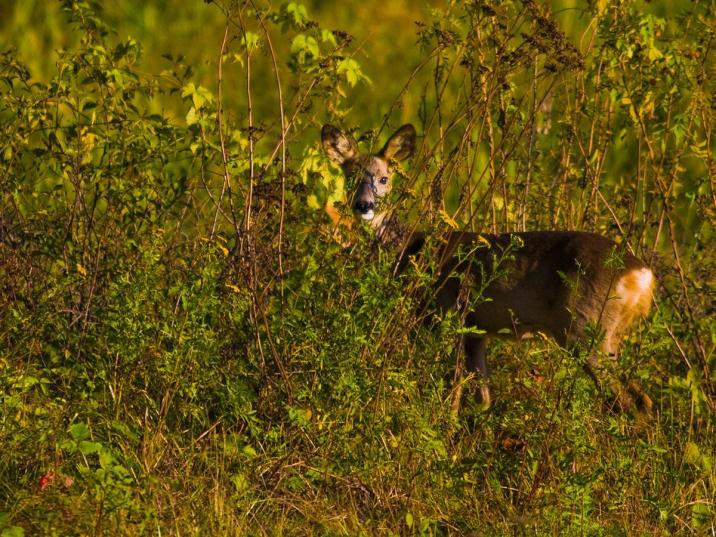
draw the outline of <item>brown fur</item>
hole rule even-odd
[[[621,406],[628,407],[634,403],[646,410],[652,406],[648,396],[632,385],[625,391],[603,375],[602,370],[613,368],[611,361],[615,359],[623,336],[634,321],[648,314],[652,299],[654,283],[653,275],[645,264],[609,239],[597,234],[573,231],[538,231],[497,235],[453,232],[449,234],[438,250],[438,274],[433,300],[438,310],[463,308],[466,326],[483,330],[485,335],[466,335],[467,367],[469,372],[479,372],[486,379],[488,372],[485,353],[487,340],[492,337],[526,338],[540,332],[551,337],[562,346],[588,353],[588,373],[599,384],[606,382],[615,393]],[[399,256],[398,273],[406,266],[410,255],[419,254],[425,240],[424,236],[416,235],[407,239],[405,249],[408,255]],[[489,391],[484,384],[479,395],[485,403],[489,403]],[[598,360],[599,351],[613,359],[605,363]],[[510,249],[514,237],[522,244]],[[478,303],[469,303],[481,291]],[[589,328],[597,328],[597,337],[589,337],[595,332]],[[496,265],[506,251],[507,256]]]
[[[478,327],[492,336],[509,331],[517,338],[538,331],[548,334],[563,345],[583,339],[589,322],[598,325],[608,334],[614,333],[614,324],[624,328],[636,318],[647,314],[650,305],[653,282],[645,289],[641,287],[635,271],[650,270],[632,254],[624,253],[620,256],[618,245],[605,237],[592,233],[568,231],[540,231],[497,235],[465,233],[451,233],[439,253],[440,269],[437,285],[436,302],[442,309],[456,306],[461,289],[460,274],[470,271],[472,288],[483,289],[484,300],[471,310],[471,318]],[[503,263],[495,267],[494,262],[508,247],[513,237],[519,238],[523,246],[514,249]],[[605,263],[610,256],[621,258],[622,268],[608,268]],[[503,272],[502,276],[490,281],[495,270]],[[460,248],[469,255],[457,256]]]

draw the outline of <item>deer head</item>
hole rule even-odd
[[[351,201],[351,206],[355,214],[375,228],[379,228],[384,216],[384,211],[381,206],[381,201],[391,191],[392,185],[391,161],[399,161],[409,158],[415,151],[416,129],[410,124],[403,125],[392,135],[380,151],[375,154],[361,154],[352,136],[329,124],[323,126],[321,135],[323,147],[330,159],[340,165],[349,183],[356,185]]]

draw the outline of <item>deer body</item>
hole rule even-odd
[[[560,345],[576,352],[586,352],[588,358],[585,368],[596,384],[601,385],[601,372],[617,356],[621,339],[634,320],[647,315],[652,301],[654,278],[650,268],[610,239],[597,234],[577,231],[536,231],[493,235],[454,231],[438,240],[437,275],[432,303],[440,311],[456,308],[462,312],[465,326],[479,329],[465,335],[466,370],[483,378],[477,398],[487,405],[491,402],[486,381],[489,373],[486,358],[487,343],[490,337],[524,338],[540,332],[550,336]],[[415,143],[415,130],[410,124],[399,128],[377,155],[361,155],[351,137],[332,126],[325,126],[322,133],[324,147],[331,158],[341,165],[346,176],[358,182],[352,201],[354,212],[375,229],[377,238],[383,245],[398,247],[396,272],[403,272],[411,256],[419,256],[426,243],[425,234],[408,232],[395,218],[389,219],[380,210],[380,200],[390,189],[390,159],[404,159],[412,154]],[[606,380],[623,408],[635,403],[648,411],[652,402],[636,385],[630,384],[623,389]],[[610,358],[603,365],[598,361],[600,352]],[[459,388],[453,403],[456,410],[461,397]]]

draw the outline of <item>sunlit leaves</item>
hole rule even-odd
[[[196,87],[192,81],[182,88],[182,97],[191,102],[193,106],[189,110],[185,118],[187,125],[191,126],[200,122],[205,116],[204,110],[206,105],[210,105],[214,103],[214,97],[212,93],[202,86]]]
[[[290,50],[294,63],[299,66],[304,66],[316,60],[320,54],[319,45],[314,37],[303,34],[299,34],[293,39]]]
[[[241,37],[241,44],[243,48],[250,52],[258,48],[260,43],[259,36],[258,34],[253,32],[248,31],[243,35]]]
[[[308,20],[307,11],[305,5],[297,2],[290,2],[281,7],[283,11],[284,9],[287,17],[293,24],[299,28],[302,28]]]
[[[182,98],[190,98],[193,105],[197,110],[201,109],[205,103],[213,103],[214,97],[210,91],[202,86],[196,87],[192,81],[182,88]]]
[[[337,74],[344,76],[351,87],[355,86],[359,81],[363,80],[369,82],[369,79],[362,73],[361,68],[357,61],[351,58],[346,58],[341,60],[337,63],[336,70]]]

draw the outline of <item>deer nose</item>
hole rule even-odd
[[[362,213],[360,214],[365,214],[372,210],[376,207],[373,202],[361,200],[357,200],[354,205],[355,211]]]

